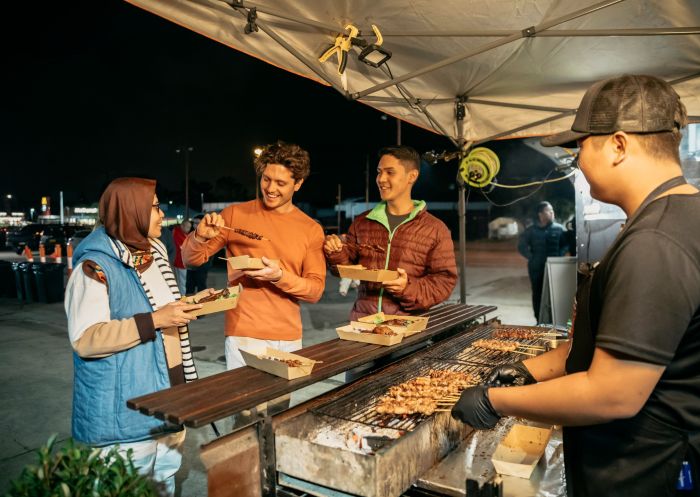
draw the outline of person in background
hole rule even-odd
[[[591,268],[579,288],[573,337],[568,344],[536,357],[494,369],[487,381],[492,385],[524,385],[501,388],[482,386],[465,389],[451,414],[478,429],[492,429],[501,416],[515,416],[563,426],[567,497],[605,497],[698,495],[700,450],[700,242],[697,226],[700,209],[700,192],[684,179],[678,150],[687,119],[684,105],[671,84],[652,76],[627,75],[597,82],[584,94],[571,130],[542,140],[543,146],[565,145],[575,140],[579,148],[578,163],[594,199],[619,206],[628,216],[624,227],[598,264]],[[686,488],[690,476],[695,489]]]
[[[567,254],[570,256],[577,256],[577,240],[576,223],[576,219],[575,214],[566,224],[566,228],[565,235],[567,243]]]
[[[540,307],[547,257],[564,256],[568,249],[567,239],[564,235],[565,231],[562,225],[554,222],[555,214],[551,204],[546,201],[538,203],[536,209],[537,221],[525,230],[519,238],[518,247],[519,253],[528,260],[528,275],[531,283],[533,312],[536,320],[539,324]]]
[[[192,224],[190,220],[184,220],[173,228],[173,238],[176,250],[175,260],[173,266],[180,292],[183,296],[187,294],[186,281],[187,283],[187,270],[182,258],[182,246],[188,234],[191,230]]]
[[[173,236],[172,230],[165,226],[161,229],[161,235],[159,239],[162,243],[166,249],[169,262],[172,268],[175,262],[176,252],[176,248]]]
[[[197,267],[190,266],[187,268],[186,287],[186,294],[190,295],[207,288],[207,281],[208,273],[213,263],[213,258],[212,258]],[[196,231],[199,224],[204,216],[200,214],[194,217],[192,223],[192,231]]]
[[[383,283],[361,282],[358,291],[358,295],[350,315],[351,320],[382,311],[387,314],[406,314],[425,310],[448,299],[455,286],[457,275],[454,246],[449,229],[442,221],[427,212],[426,202],[411,199],[412,188],[419,176],[420,157],[416,150],[406,145],[380,149],[376,181],[382,201],[371,210],[359,215],[350,226],[345,241],[337,235],[327,235],[323,248],[326,258],[335,274],[337,264],[361,264],[368,268],[394,269],[400,274],[397,279]]]
[[[225,313],[225,350],[227,370],[246,365],[239,350],[244,349],[255,353],[268,347],[289,352],[302,348],[302,325],[299,302],[317,302],[322,296],[325,284],[326,269],[322,251],[323,231],[321,225],[305,214],[292,203],[293,196],[302,186],[310,171],[309,154],[299,146],[279,141],[265,147],[254,163],[256,172],[260,178],[261,198],[228,206],[219,213],[207,213],[194,231],[188,237],[183,245],[183,257],[186,265],[197,266],[207,261],[225,247],[229,256],[247,255],[262,259],[264,269],[243,271],[228,269],[229,286],[240,283],[244,286],[237,307]]]
[[[132,449],[134,463],[140,473],[147,475],[158,484],[161,495],[175,495],[175,474],[180,466],[185,432],[182,426],[169,423],[127,408],[127,400],[155,392],[197,378],[192,360],[182,360],[189,352],[188,323],[196,317],[188,313],[203,306],[179,302],[180,294],[168,262],[165,248],[159,240],[163,215],[155,191],[156,181],[139,178],[118,178],[109,184],[99,201],[100,226],[82,241],[74,253],[75,268],[68,282],[65,295],[65,308],[68,320],[68,332],[73,351],[74,376],[72,426],[72,435],[78,442],[108,450],[117,444],[122,454]]]

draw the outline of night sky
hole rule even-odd
[[[191,204],[199,206],[199,192],[204,191],[206,200],[246,200],[230,197],[232,192],[241,197],[253,197],[252,148],[280,139],[299,144],[311,153],[312,175],[294,199],[330,206],[334,203],[338,183],[342,184],[343,196],[364,196],[366,160],[370,158],[371,199],[378,199],[373,181],[377,149],[396,142],[396,126],[394,118],[382,119],[382,113],[360,103],[347,101],[336,91],[264,63],[208,39],[122,1],[102,0],[90,2],[21,3],[15,12],[5,11],[6,22],[22,26],[19,34],[3,34],[5,58],[1,128],[2,150],[2,194],[14,194],[13,208],[36,207],[42,194],[57,198],[59,189],[64,191],[66,205],[94,203],[109,179],[129,175],[151,177],[158,181],[162,200],[183,201],[184,159],[174,151],[182,145],[195,147],[190,156]],[[442,164],[423,172],[419,193],[426,199],[454,201],[455,162]],[[402,127],[402,142],[416,147],[419,151],[451,149],[449,140],[405,123]],[[518,141],[495,143],[494,150],[518,150]]]

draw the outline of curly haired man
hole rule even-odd
[[[246,255],[263,259],[264,269],[243,271],[228,269],[229,285],[241,283],[244,288],[237,307],[227,312],[225,318],[225,350],[227,369],[234,369],[245,365],[239,350],[256,351],[269,347],[290,352],[301,348],[302,328],[299,301],[318,302],[324,290],[326,270],[322,248],[324,236],[321,226],[292,203],[293,196],[301,187],[310,172],[309,154],[299,146],[279,142],[266,146],[255,162],[256,173],[260,178],[261,198],[228,206],[219,213],[207,213],[183,245],[183,257],[187,265],[201,265],[225,246],[228,257]],[[221,229],[225,226],[236,230]]]

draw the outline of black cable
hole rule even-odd
[[[427,119],[430,125],[434,132],[441,135],[443,133],[436,128],[437,123],[433,120],[429,114],[425,113],[421,107],[412,102],[410,98],[402,89],[400,84],[397,84],[396,87],[402,97],[406,102],[411,109],[416,110],[422,113]],[[388,70],[388,75],[391,80],[395,79],[387,61],[382,65],[386,67],[387,72]],[[426,104],[426,106],[430,104]]]

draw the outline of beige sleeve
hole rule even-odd
[[[97,323],[89,327],[85,330],[80,338],[71,344],[78,355],[84,358],[96,358],[105,357],[118,352],[129,349],[143,342],[134,318],[120,320],[112,320],[108,322]]]

